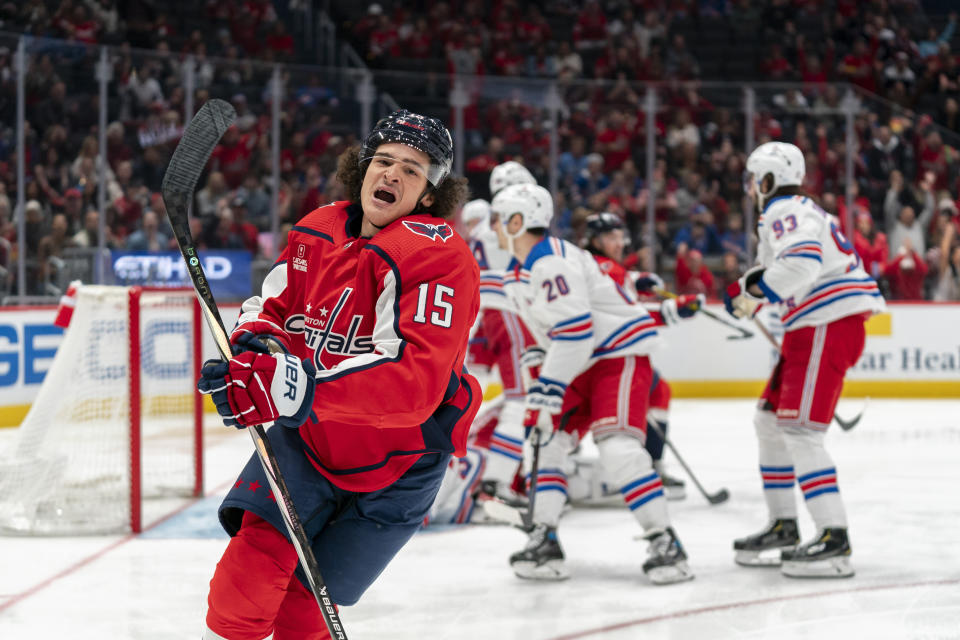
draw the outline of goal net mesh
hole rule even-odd
[[[0,532],[49,535],[117,532],[131,529],[138,493],[142,499],[188,495],[196,491],[197,468],[194,341],[196,337],[193,293],[189,290],[144,290],[132,298],[128,287],[84,286],[78,290],[74,314],[52,364],[10,450],[0,453]],[[130,305],[139,306],[139,366],[140,447],[131,427],[131,407],[138,395],[131,388]]]

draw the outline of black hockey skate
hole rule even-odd
[[[781,572],[789,577],[815,577],[834,578],[851,577],[855,573],[850,563],[851,549],[846,528],[824,528],[815,540],[804,544],[791,551],[784,551]]]
[[[672,527],[664,529],[658,529],[649,532],[643,536],[649,543],[647,560],[643,563],[643,570],[653,584],[658,585],[668,584],[690,580],[694,577],[687,564],[687,556]]]
[[[796,519],[776,519],[765,529],[759,533],[735,540],[733,545],[736,552],[735,560],[738,564],[751,567],[764,566],[779,566],[781,562],[781,552],[785,553],[794,549],[800,540]]]
[[[562,580],[569,577],[565,562],[565,557],[557,537],[556,528],[541,524],[536,524],[532,530],[528,532],[529,538],[528,542],[524,549],[511,555],[510,564],[515,574],[521,578],[539,580]]]

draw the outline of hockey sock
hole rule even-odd
[[[803,493],[807,508],[818,529],[831,528],[847,528],[847,523],[845,509],[838,489],[836,470],[832,459],[825,449],[824,445],[825,433],[807,428],[793,426],[783,428],[784,437],[793,459],[798,483]]]
[[[775,414],[769,411],[758,410],[753,418],[758,440],[759,465],[763,484],[763,493],[771,519],[796,519],[797,515],[796,502],[793,491],[795,476],[793,459],[785,441],[782,429],[777,426]]]
[[[524,434],[523,419],[523,399],[516,400],[506,400],[501,410],[497,425],[491,436],[489,443],[489,454],[484,479],[494,480],[508,488],[522,458]]]
[[[298,563],[296,551],[289,541],[269,523],[250,512],[244,512],[241,529],[229,542],[211,580],[206,621],[208,629],[230,640],[262,640],[272,633],[279,608],[287,595],[290,582]],[[319,607],[314,600],[313,608],[319,616]]]
[[[558,432],[545,444],[540,446],[536,493],[533,517],[534,522],[556,527],[567,498],[567,477],[564,469],[568,454],[573,447],[572,436],[564,432]],[[532,444],[526,443],[525,460],[525,470],[528,489],[531,478],[530,469],[532,462]]]
[[[614,485],[619,487],[625,502],[644,531],[670,526],[661,478],[653,468],[651,457],[639,439],[627,434],[614,434],[597,442],[601,462],[605,475]]]

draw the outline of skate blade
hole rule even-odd
[[[553,581],[561,581],[569,578],[569,573],[563,560],[551,560],[541,565],[531,562],[527,562],[523,561],[514,563],[511,566],[516,576],[520,578],[530,580]]]
[[[837,556],[816,561],[796,561],[792,560],[784,561],[781,567],[781,572],[786,576],[796,578],[841,578],[852,577],[855,573],[848,556]]]
[[[686,562],[681,562],[668,566],[656,567],[651,569],[645,573],[652,584],[657,585],[661,585],[672,584],[692,580],[694,575],[689,568]]]
[[[752,567],[777,567],[781,566],[781,550],[794,550],[793,546],[778,548],[768,549],[761,551],[756,551],[736,550],[735,562],[741,566]]]

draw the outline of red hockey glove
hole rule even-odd
[[[691,318],[705,305],[706,299],[704,294],[688,294],[665,300],[661,304],[660,312],[665,325],[672,325],[677,323],[681,320]]]
[[[290,352],[290,336],[274,323],[264,320],[252,320],[236,326],[230,336],[230,344],[237,348],[233,349],[235,355],[244,351],[256,351],[262,353]]]
[[[291,354],[266,354],[246,351],[226,361],[218,360],[207,361],[202,368],[198,388],[201,393],[211,396],[225,425],[241,428],[247,426],[272,422],[288,428],[296,428],[302,425],[311,413],[316,371],[314,365],[308,360],[301,361]]]

